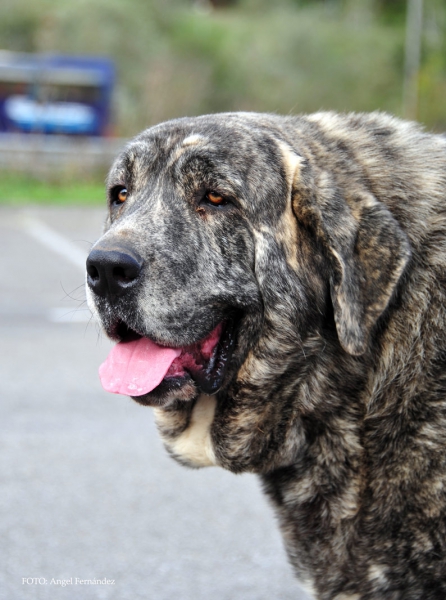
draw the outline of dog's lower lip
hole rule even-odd
[[[165,378],[159,385],[150,392],[141,396],[131,396],[131,398],[140,404],[147,406],[158,407],[162,407],[168,404],[171,399],[170,397],[176,390],[180,390],[190,379],[190,375],[186,374],[183,377],[177,377]]]

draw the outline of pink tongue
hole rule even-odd
[[[160,384],[173,361],[181,354],[181,350],[159,346],[147,338],[141,338],[137,340],[126,342],[120,342],[114,346],[106,360],[99,368],[99,374],[102,385],[106,391],[131,396],[140,396],[148,393]]]

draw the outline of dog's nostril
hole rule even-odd
[[[98,270],[94,265],[90,264],[87,263],[87,273],[90,279],[93,281],[99,280],[99,274]]]
[[[130,283],[138,277],[139,273],[134,270],[131,271],[122,267],[115,267],[112,271],[112,275],[116,282],[126,284]]]

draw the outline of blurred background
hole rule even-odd
[[[0,97],[0,131],[32,131],[34,141],[0,137],[0,170],[17,171],[55,181],[76,178],[80,170],[83,180],[101,181],[109,163],[124,139],[160,121],[182,116],[233,110],[268,111],[287,115],[326,109],[342,111],[369,111],[379,109],[422,122],[429,130],[445,131],[446,119],[446,3],[439,0],[415,0],[217,0],[33,0],[2,0],[0,7]],[[70,143],[38,139],[38,132],[72,136]],[[101,193],[84,190],[83,197],[98,201]],[[32,155],[20,153],[25,143]]]
[[[155,430],[151,412],[126,398],[105,393],[98,382],[97,369],[111,347],[91,321],[83,287],[85,259],[92,244],[100,236],[105,213],[104,177],[112,160],[129,137],[162,120],[211,112],[241,110],[294,114],[319,110],[358,111],[382,110],[422,122],[430,131],[443,132],[446,126],[446,2],[438,0],[261,0],[0,0],[0,12],[0,300],[0,600],[61,599],[254,600],[307,598],[291,574],[273,515],[253,475],[237,477],[217,469],[187,471],[167,457]],[[76,585],[75,578],[115,580],[115,584]]]
[[[0,42],[4,49],[29,52],[103,56],[113,59],[117,75],[113,103],[113,134],[120,136],[130,136],[157,122],[179,116],[237,110],[270,111],[287,114],[325,109],[367,111],[379,109],[401,115],[405,50],[405,31],[407,0],[237,0],[38,0],[2,0],[0,8]],[[418,118],[430,128],[443,129],[446,123],[445,97],[446,93],[446,3],[442,0],[424,0],[423,37]]]

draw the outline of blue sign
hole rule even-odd
[[[109,134],[111,97],[115,78],[113,63],[107,59],[92,57],[76,57],[52,55],[36,55],[5,52],[0,52],[0,131],[32,132],[50,134],[94,135],[99,136]]]

